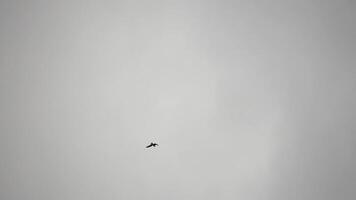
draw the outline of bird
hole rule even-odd
[[[147,146],[145,147],[148,148],[158,146],[158,144],[156,143],[152,143],[152,142]]]

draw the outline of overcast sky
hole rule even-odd
[[[8,200],[245,200],[352,200],[356,197],[356,2],[352,0],[323,0],[226,1],[220,0],[134,1],[107,0],[89,1],[34,1],[0,0],[0,199]],[[159,147],[144,149],[151,142],[157,142]]]

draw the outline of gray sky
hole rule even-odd
[[[96,200],[100,199],[131,200],[238,200],[350,200],[356,198],[356,54],[356,4],[354,0],[322,1],[311,0],[239,1],[104,1],[30,1],[0,0],[0,17],[0,200]],[[157,142],[161,146],[151,149],[143,148],[151,142]]]

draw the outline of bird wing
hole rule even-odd
[[[152,147],[153,146],[152,142],[150,145],[146,146],[146,148]]]

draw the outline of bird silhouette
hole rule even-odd
[[[152,143],[152,142],[147,146],[145,147],[148,148],[158,146],[158,144],[156,143]]]

